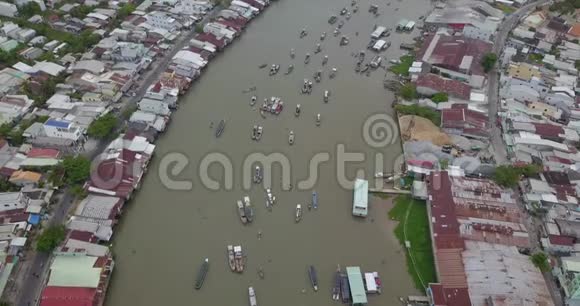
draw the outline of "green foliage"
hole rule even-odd
[[[537,53],[533,53],[529,55],[529,59],[534,62],[538,63],[542,63],[543,58],[544,58],[543,54]]]
[[[497,55],[493,53],[489,53],[485,54],[482,60],[481,64],[483,68],[486,73],[491,71],[495,65],[495,64],[497,61]]]
[[[94,7],[85,5],[81,5],[74,7],[70,12],[71,16],[81,19],[83,19],[90,13],[94,10]]]
[[[129,106],[123,110],[122,114],[122,118],[127,119],[129,119],[133,113],[137,110],[137,106],[135,105],[131,105]]]
[[[4,51],[5,50],[0,49],[0,63],[11,66],[21,61],[26,62],[30,62],[21,56],[20,57],[19,52],[26,46],[21,44],[19,46],[12,50],[8,52]]]
[[[409,74],[409,68],[411,67],[414,60],[414,57],[410,55],[406,55],[401,57],[400,58],[401,63],[392,66],[388,69],[392,72],[398,75],[404,76],[408,76]]]
[[[575,68],[580,70],[580,60],[576,60],[575,63]]]
[[[441,121],[441,117],[439,112],[429,109],[429,108],[417,105],[395,105],[395,109],[399,114],[408,115],[416,115],[428,119],[433,122],[436,126],[440,126]]]
[[[521,175],[528,177],[532,176],[536,174],[541,171],[541,167],[537,165],[530,164],[523,166],[518,166],[518,167],[511,165],[505,166],[507,165],[498,166],[495,170],[494,174],[493,179],[498,185],[505,187],[512,188],[516,186],[520,180]]]
[[[497,3],[496,1],[496,5],[498,9],[499,9],[506,14],[508,14],[508,15],[516,11],[517,10],[513,7],[506,5],[502,3]]]
[[[117,11],[117,15],[112,21],[109,25],[109,30],[119,27],[122,22],[136,9],[136,5],[132,3],[128,3],[121,5]]]
[[[536,32],[536,28],[532,27],[529,27],[528,30],[532,32]]]
[[[0,179],[0,192],[14,192],[20,190],[20,187],[17,186],[4,179]]]
[[[415,287],[421,291],[425,289],[421,283],[421,279],[427,284],[436,281],[436,275],[428,219],[427,210],[425,202],[412,199],[410,195],[401,195],[394,199],[395,206],[387,213],[391,219],[399,222],[394,232],[401,245],[405,247],[405,237],[411,246],[406,253],[408,271],[414,281]],[[407,236],[404,235],[405,221],[409,208],[409,215],[406,221]],[[414,262],[411,259],[410,255],[412,255]],[[421,275],[420,279],[418,274]]]
[[[65,228],[61,224],[57,226],[52,226],[43,231],[39,237],[36,247],[37,251],[42,252],[50,252],[56,248],[65,238]]]
[[[83,184],[89,178],[90,174],[90,160],[83,156],[79,156],[73,157],[67,157],[63,160],[62,165],[64,172],[65,182],[70,185],[76,185]]]
[[[117,123],[117,118],[113,114],[109,113],[100,117],[91,123],[87,131],[88,135],[93,138],[102,139],[110,135]]]
[[[399,95],[404,99],[409,101],[415,99],[418,95],[417,96],[416,86],[412,83],[407,83],[399,88]]]
[[[447,159],[443,159],[439,161],[440,166],[442,170],[444,170],[448,168],[449,160]]]
[[[199,23],[195,25],[195,32],[198,33],[203,33],[203,25],[200,23]]]
[[[7,138],[13,146],[19,146],[24,143],[24,139],[23,134],[26,129],[36,122],[45,122],[48,118],[48,116],[40,116],[35,119],[25,120],[21,120],[18,125],[10,124],[3,124],[0,128],[0,136]]]
[[[436,103],[444,102],[448,101],[448,94],[443,92],[438,92],[440,93],[437,93],[431,97],[431,100]]]
[[[49,99],[53,96],[56,91],[56,85],[65,81],[66,77],[65,73],[60,73],[62,74],[56,77],[51,77],[46,81],[41,84],[40,94],[35,93],[31,88],[29,83],[25,83],[22,87],[22,91],[30,98],[34,100],[34,105],[38,107],[42,107],[46,102]]]
[[[548,9],[552,12],[558,12],[561,14],[572,14],[574,13],[576,9],[580,9],[580,0],[566,0],[562,1],[558,1],[553,3]]]
[[[77,197],[81,198],[85,198],[88,194],[88,192],[80,185],[74,185],[71,189],[71,193]]]
[[[27,18],[27,19],[35,15],[43,13],[38,3],[34,2],[35,1],[31,1],[23,5],[18,8],[18,13],[20,17]]]
[[[542,272],[548,272],[550,269],[550,265],[548,261],[548,255],[543,252],[537,252],[530,256],[530,259],[534,265],[536,267]]]
[[[6,301],[0,301],[0,306],[11,306],[12,304]]]

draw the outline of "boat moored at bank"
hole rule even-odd
[[[201,289],[205,281],[209,268],[209,259],[205,258],[200,267],[196,278],[195,287],[197,290]]]

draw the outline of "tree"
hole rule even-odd
[[[415,85],[411,83],[407,83],[400,88],[399,91],[400,96],[406,100],[412,100],[416,98],[417,97],[417,93]]]
[[[486,73],[492,70],[495,65],[495,64],[497,61],[497,55],[494,53],[489,53],[485,54],[482,60],[481,64],[483,68]]]
[[[199,23],[195,25],[195,32],[198,33],[203,33],[203,25],[200,23]]]
[[[440,93],[437,93],[431,97],[431,100],[436,103],[444,102],[448,101],[448,94],[443,92],[438,92]]]
[[[85,157],[79,155],[75,157],[67,157],[63,160],[62,165],[65,175],[65,182],[70,185],[82,184],[89,178],[90,174],[90,161]]]
[[[52,226],[43,231],[39,237],[36,247],[37,251],[44,252],[50,252],[56,248],[65,238],[65,228],[61,224],[57,226]]]
[[[90,13],[94,10],[94,7],[85,5],[79,5],[75,7],[70,11],[71,16],[81,19],[83,19]]]
[[[109,113],[100,117],[91,123],[87,131],[88,135],[93,138],[102,139],[110,135],[117,123],[117,118],[113,114]]]
[[[496,168],[493,178],[496,183],[502,186],[511,188],[516,186],[519,180],[520,174],[514,167],[510,166],[503,166],[503,165]]]
[[[530,258],[530,259],[534,265],[536,267],[542,272],[548,272],[550,269],[550,265],[548,261],[548,256],[543,252],[535,252]]]
[[[27,19],[35,15],[43,13],[38,3],[33,1],[31,1],[19,7],[18,10],[19,16],[20,16]]]
[[[575,63],[575,68],[580,70],[580,60],[576,60]]]

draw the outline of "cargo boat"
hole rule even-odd
[[[205,258],[202,264],[199,269],[198,274],[196,279],[195,288],[197,290],[201,289],[205,280],[207,273],[209,269],[209,259],[207,258]]]
[[[243,224],[246,224],[248,222],[247,218],[245,214],[245,210],[244,205],[241,200],[238,200],[237,203],[238,212],[241,220]]]
[[[234,254],[235,270],[236,272],[241,273],[243,272],[244,268],[244,261],[243,254],[241,246],[238,245],[233,247]]]
[[[253,222],[253,216],[254,214],[253,209],[251,206],[250,200],[249,196],[245,196],[243,200],[244,204],[244,210],[245,216],[248,222]]]
[[[234,250],[233,246],[232,245],[228,245],[227,247],[228,259],[229,265],[232,271],[235,271],[236,267],[235,268]]]
[[[311,284],[315,292],[319,291],[318,290],[318,285],[317,274],[315,269],[314,266],[310,265],[308,269],[309,279],[310,277]]]
[[[349,303],[351,300],[350,292],[350,288],[347,275],[343,273],[340,274],[341,284],[341,298],[343,303]]]
[[[334,280],[334,285],[332,291],[332,299],[334,300],[338,300],[340,299],[341,281],[340,270],[340,266],[337,266],[337,269],[335,273]]]
[[[249,287],[248,291],[249,293],[249,298],[250,306],[257,306],[257,301],[254,289],[252,288],[254,287]]]

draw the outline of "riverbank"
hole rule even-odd
[[[423,292],[428,284],[432,282],[436,282],[436,274],[430,233],[429,229],[426,202],[414,199],[410,196],[406,195],[399,195],[394,200],[394,205],[388,214],[391,219],[399,222],[394,231],[395,235],[401,244],[405,249],[408,273],[412,276],[415,287]]]

